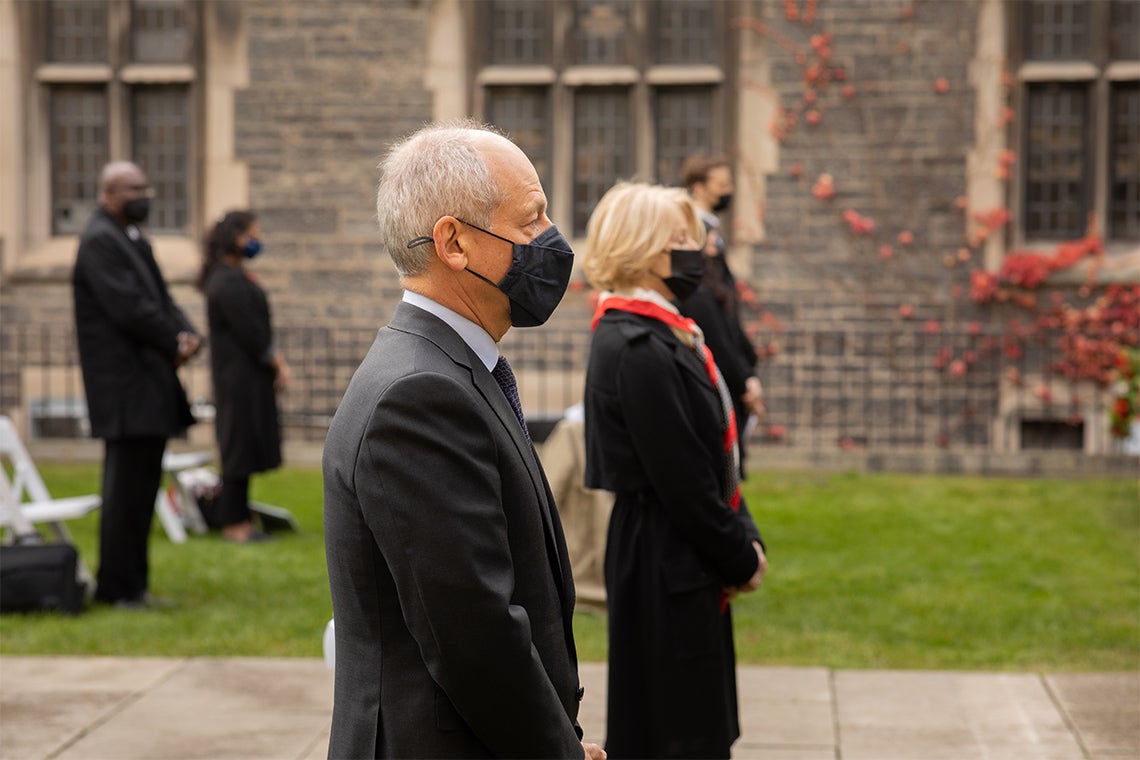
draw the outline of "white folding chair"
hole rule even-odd
[[[168,537],[173,543],[184,543],[187,539],[187,529],[198,534],[208,533],[208,526],[198,506],[195,496],[190,491],[182,474],[191,473],[209,463],[213,458],[212,452],[195,452],[175,453],[168,450],[164,454],[162,464],[163,474],[169,482],[166,487],[160,487],[156,495],[155,510]]]
[[[73,542],[64,522],[85,516],[101,506],[101,497],[97,494],[63,498],[52,498],[9,417],[0,415],[0,469],[0,530],[6,529],[10,541],[27,540],[38,535],[37,525],[46,525],[61,542]],[[81,558],[78,573],[79,577],[91,590],[94,586],[92,576]]]

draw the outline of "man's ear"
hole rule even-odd
[[[464,241],[460,240],[461,226],[455,218],[450,216],[444,216],[437,220],[433,228],[433,238],[437,257],[449,268],[456,272],[462,270],[467,267],[468,259]]]

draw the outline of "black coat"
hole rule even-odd
[[[327,560],[335,621],[336,667],[329,758],[582,757],[577,720],[580,695],[572,628],[574,585],[560,521],[541,467],[498,383],[461,337],[438,317],[410,304],[401,302],[353,377],[330,427],[324,450],[324,517]]]
[[[698,324],[704,334],[706,344],[712,352],[733,400],[740,435],[742,462],[745,453],[744,426],[749,412],[742,400],[748,378],[755,375],[757,354],[741,323],[736,292],[736,282],[723,255],[718,255],[708,262],[708,272],[699,288],[687,299],[679,303],[679,310]],[[709,282],[710,276],[715,276],[729,293],[727,306],[718,301]]]
[[[222,472],[225,477],[239,478],[274,468],[281,464],[281,448],[273,363],[274,351],[269,304],[263,289],[240,269],[222,264],[214,268],[205,282],[211,349],[211,367],[216,411],[215,430],[222,461]]]
[[[175,371],[179,331],[196,332],[182,311],[173,303],[148,241],[134,226],[124,229],[102,208],[92,217],[81,238],[72,278],[77,339],[92,436],[112,440],[145,437],[169,437],[180,433],[194,422],[184,390]]]
[[[758,560],[750,542],[761,539],[745,504],[735,514],[723,498],[724,457],[719,398],[702,362],[661,321],[613,310],[599,320],[592,343],[585,390],[586,486],[617,492],[608,535],[605,569],[609,614],[609,677],[607,750],[611,757],[728,757],[730,745],[739,737],[731,615],[721,611],[721,588],[746,582],[756,570]]]

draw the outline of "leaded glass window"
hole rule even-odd
[[[1140,66],[1140,0],[1016,0],[1011,3],[1015,50],[1019,49],[1020,157],[1015,193],[1021,217],[1014,245],[1077,238],[1096,230],[1109,243],[1140,240],[1140,158],[1140,107],[1137,103]]]
[[[1111,237],[1125,239],[1140,240],[1140,83],[1133,82],[1119,84],[1113,87],[1111,108],[1112,130],[1110,165],[1109,230]]]
[[[490,63],[499,64],[534,64],[549,63],[551,59],[551,4],[547,2],[535,2],[531,0],[495,0],[492,7],[490,28],[491,32]]]
[[[656,132],[656,177],[662,182],[671,184],[678,182],[680,167],[685,158],[694,153],[694,146],[705,146],[714,144],[711,125],[713,104],[711,91],[704,87],[662,87],[657,93],[655,128]]]
[[[87,0],[51,0],[47,10],[47,60],[51,62],[68,63],[97,63],[106,61],[108,49],[107,3]]]
[[[516,144],[523,150],[534,165],[548,197],[548,203],[553,203],[550,199],[550,114],[548,88],[542,87],[498,87],[488,89],[487,120],[507,133]]]
[[[1027,36],[1027,60],[1073,60],[1087,57],[1089,50],[1089,0],[1035,0],[1028,8]]]
[[[186,0],[133,0],[131,20],[132,60],[139,62],[184,63],[191,60],[191,39],[187,13]]]
[[[147,227],[153,232],[185,234],[191,225],[193,189],[192,149],[194,61],[192,39],[196,6],[188,0],[51,0],[42,13],[46,43],[42,63],[68,65],[40,67],[36,79],[45,90],[50,144],[51,230],[56,235],[80,233],[98,203],[98,177],[102,166],[109,160],[133,160],[143,169],[157,193]]]
[[[593,88],[576,93],[575,98],[574,141],[575,166],[574,197],[574,224],[576,230],[584,230],[590,214],[599,199],[614,183],[615,179],[629,176],[633,167],[631,159],[632,153],[628,90],[614,88]]]
[[[62,86],[53,89],[51,96],[51,142],[52,227],[55,234],[79,234],[97,207],[99,174],[103,165],[108,161],[107,102],[105,86]]]
[[[1064,85],[1050,84],[1030,87],[1028,101],[1029,123],[1026,157],[1027,169],[1026,229],[1032,235],[1044,237],[1080,237],[1086,229],[1087,193],[1085,182],[1085,125],[1087,117],[1087,88],[1083,85]]]
[[[189,170],[189,147],[188,100],[186,87],[141,87],[134,91],[134,108],[132,130],[134,160],[144,169],[155,192],[151,224],[155,229],[178,230],[185,229],[189,213],[186,180]]]

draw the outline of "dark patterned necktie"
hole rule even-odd
[[[501,355],[492,371],[492,375],[502,390],[522,428],[528,442],[531,441],[523,413],[519,396],[515,377],[509,363],[505,357]]]

